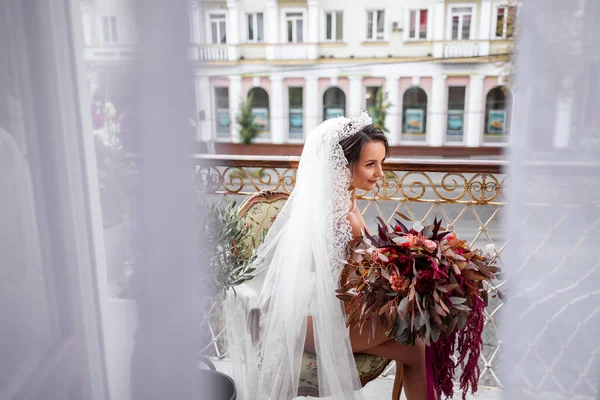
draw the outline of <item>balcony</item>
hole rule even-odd
[[[202,44],[194,44],[189,46],[188,53],[190,60],[207,61],[216,62],[225,61],[229,61],[237,59],[236,54],[236,49],[234,46],[230,45]]]
[[[439,42],[434,44],[434,58],[468,58],[489,55],[489,41],[448,41],[446,42]]]
[[[553,340],[555,332],[548,328],[552,321],[561,321],[573,309],[568,307],[597,295],[593,280],[589,286],[583,286],[584,279],[574,276],[577,284],[566,286],[562,280],[566,275],[558,275],[561,268],[570,271],[560,230],[567,219],[584,219],[590,215],[586,209],[597,206],[576,190],[563,191],[571,187],[556,173],[567,174],[569,182],[590,177],[581,175],[582,170],[599,168],[597,164],[585,163],[570,164],[553,161],[527,163],[528,173],[536,175],[540,179],[517,195],[527,200],[522,217],[524,224],[543,224],[549,231],[541,235],[511,240],[518,241],[516,250],[508,248],[509,232],[503,229],[503,216],[507,212],[505,163],[498,161],[464,161],[456,160],[390,159],[384,164],[385,174],[375,192],[357,192],[358,205],[371,229],[377,216],[389,221],[397,211],[417,220],[431,221],[435,215],[442,220],[444,225],[475,248],[480,248],[489,243],[494,244],[502,267],[510,270],[509,279],[525,280],[525,290],[513,291],[511,299],[532,300],[530,288],[537,290],[541,277],[529,275],[527,271],[530,261],[535,258],[544,260],[548,265],[548,274],[556,278],[549,295],[543,301],[552,301],[557,307],[553,312],[539,313],[534,302],[515,323],[523,323],[525,317],[548,321],[534,338],[524,344],[525,351],[534,354],[542,349],[544,341]],[[194,155],[194,187],[218,200],[223,196],[230,196],[239,201],[263,189],[288,193],[294,189],[299,157],[282,157]],[[484,332],[484,344],[480,357],[481,374],[480,387],[493,387],[484,398],[499,399],[505,377],[500,372],[500,363],[504,355],[504,343],[499,331],[509,321],[502,315],[504,302],[491,296],[485,313]],[[223,370],[227,371],[229,349],[223,337],[222,309],[218,301],[207,305],[207,317],[198,328],[209,331],[212,338],[203,351],[223,364]],[[134,330],[135,310],[132,305],[116,299],[109,328],[118,330],[114,337],[132,337]],[[555,363],[565,363],[572,347],[576,349],[577,341],[566,340],[565,345],[557,346]],[[565,379],[564,370],[542,367],[543,359],[538,357],[547,380]],[[597,221],[591,219],[578,240],[595,240]],[[575,333],[589,328],[594,320],[588,317],[585,321],[575,321],[572,326]],[[522,262],[505,265],[510,253],[517,251],[522,255]],[[105,243],[121,244],[125,242],[111,232],[104,232],[109,239]],[[570,388],[556,387],[554,395],[574,396]],[[128,342],[113,348],[131,354],[132,343]],[[506,284],[503,281],[487,288],[491,294]],[[372,399],[389,398],[389,384],[384,394],[366,397]],[[587,385],[572,391],[579,393],[588,390]],[[557,194],[547,199],[548,187]],[[597,271],[597,266],[591,265],[589,271]],[[585,372],[575,372],[585,376]],[[371,389],[378,384],[370,384]]]

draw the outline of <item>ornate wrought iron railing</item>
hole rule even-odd
[[[391,159],[384,164],[385,175],[375,191],[357,193],[358,202],[367,223],[374,223],[377,216],[389,221],[396,216],[396,211],[408,216],[414,220],[431,222],[435,216],[442,219],[447,228],[455,231],[459,237],[469,240],[472,246],[482,248],[488,244],[493,244],[501,266],[503,252],[507,242],[500,219],[506,202],[504,190],[507,179],[503,171],[506,163],[499,161],[411,160]],[[195,157],[195,180],[198,188],[213,194],[245,197],[262,190],[291,192],[294,187],[299,157],[259,157],[204,155]],[[502,386],[499,370],[501,358],[501,345],[498,316],[504,303],[494,295],[505,282],[499,282],[496,286],[489,286],[490,302],[487,308],[484,335],[484,348],[481,355],[480,364],[482,373],[480,383],[489,386]],[[209,326],[214,336],[211,345],[217,356],[226,356],[226,350],[220,347],[221,334],[217,326]]]

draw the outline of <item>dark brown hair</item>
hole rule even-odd
[[[385,157],[389,157],[389,145],[386,137],[383,131],[371,124],[366,126],[355,134],[339,142],[341,146],[348,163],[349,168],[353,171],[353,166],[360,160],[360,156],[363,146],[367,143],[373,141],[379,141],[383,143],[385,147]]]

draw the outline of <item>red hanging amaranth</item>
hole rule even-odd
[[[463,392],[462,399],[465,400],[470,385],[471,393],[474,394],[478,388],[478,381],[480,374],[480,368],[478,363],[482,347],[482,335],[484,327],[484,316],[485,302],[478,296],[473,296],[474,302],[472,311],[464,329],[459,332],[458,339],[458,347],[459,357],[456,364],[463,364],[466,359],[460,379],[460,388]]]

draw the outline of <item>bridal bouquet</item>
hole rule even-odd
[[[337,291],[337,298],[348,302],[347,325],[361,327],[375,323],[378,318],[387,330],[387,336],[407,345],[413,345],[418,337],[431,349],[434,359],[436,390],[452,398],[454,386],[453,378],[456,367],[461,366],[460,386],[464,399],[470,385],[472,393],[476,391],[480,372],[478,361],[482,345],[482,334],[485,318],[483,314],[488,300],[484,282],[491,283],[499,269],[495,264],[495,255],[470,248],[467,243],[441,227],[441,221],[435,220],[433,225],[426,226],[416,221],[410,230],[398,220],[393,228],[379,218],[377,237],[364,231],[362,239],[352,242],[352,255],[341,273],[341,286]],[[451,358],[457,352],[456,361]]]

